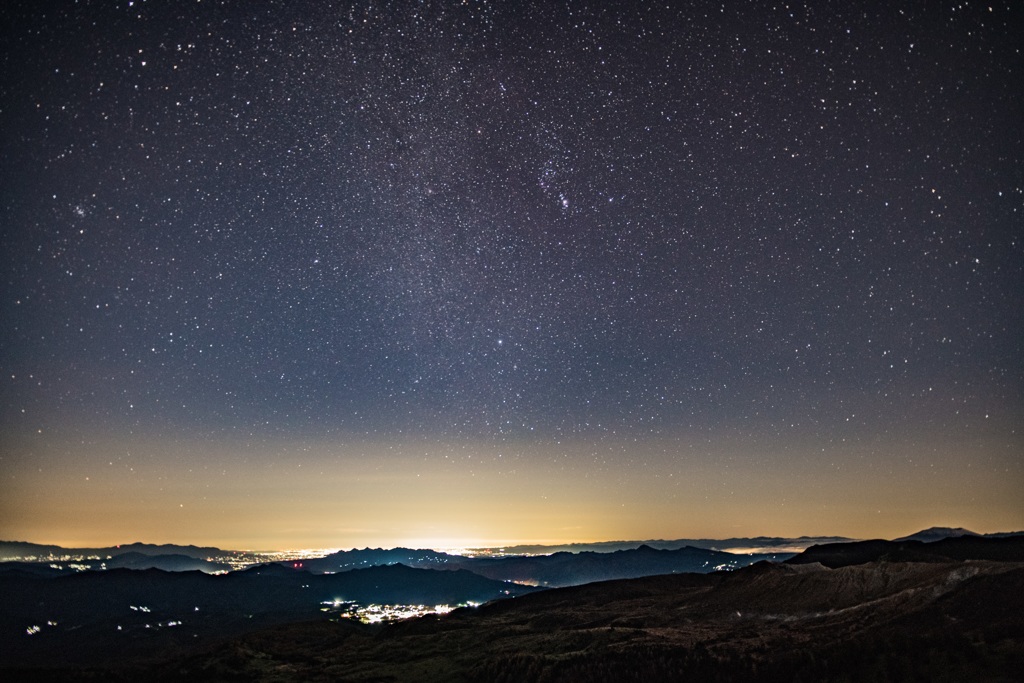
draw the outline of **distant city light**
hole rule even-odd
[[[363,605],[341,599],[322,602],[322,611],[336,613],[341,618],[349,619],[371,624],[396,621],[433,614],[445,615],[460,607],[477,607],[480,603],[470,601],[453,606],[447,604],[429,605],[377,604]]]

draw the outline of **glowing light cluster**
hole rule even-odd
[[[326,601],[322,603],[322,611],[329,612],[337,612],[339,617],[358,621],[370,624],[396,621],[433,614],[445,615],[460,607],[477,607],[480,603],[470,601],[454,606],[446,604],[428,605],[378,604],[361,605],[357,603],[338,599],[333,601]]]

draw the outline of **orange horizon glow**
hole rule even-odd
[[[589,443],[537,444],[440,443],[413,439],[400,443],[337,441],[272,443],[245,449],[224,443],[134,437],[114,444],[104,439],[50,442],[52,454],[40,448],[34,467],[10,474],[0,512],[0,538],[69,547],[103,547],[134,542],[189,544],[239,550],[388,547],[471,548],[657,539],[826,536],[897,538],[931,526],[963,527],[982,534],[1024,528],[1019,492],[1024,470],[1011,444],[1001,448],[983,441],[953,443],[939,438],[916,445],[929,454],[927,470],[914,465],[914,457],[873,458],[865,447],[850,447],[823,459],[814,443],[765,458],[763,446],[722,438],[712,452],[689,458],[690,444],[683,439],[601,444],[617,454],[602,464]],[[906,453],[912,446],[893,442],[887,448]],[[115,449],[131,456],[111,457]]]

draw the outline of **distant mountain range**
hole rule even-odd
[[[520,545],[497,548],[475,548],[469,555],[477,557],[498,557],[548,555],[560,553],[608,553],[645,547],[658,550],[701,549],[767,556],[798,553],[814,545],[851,542],[858,539],[836,536],[770,537],[760,536],[723,539],[695,539],[620,541],[550,545]],[[0,541],[0,562],[38,560],[42,558],[87,557],[102,560],[132,553],[151,557],[180,556],[217,563],[233,556],[249,556],[252,552],[190,545],[134,543],[94,548],[74,548],[17,541]],[[442,567],[451,562],[461,562],[465,556],[430,550],[414,550],[406,548],[382,549],[364,548],[335,553],[344,569],[383,564],[403,563],[412,566],[429,566]],[[917,540],[929,542],[952,536],[981,535],[961,528],[933,527],[896,540]],[[997,537],[1024,534],[1018,531],[982,535],[988,537]],[[202,570],[218,571],[207,567]],[[325,571],[339,571],[335,568]]]
[[[642,546],[662,550],[676,550],[686,547],[723,551],[739,549],[761,554],[794,553],[815,544],[855,540],[843,537],[805,537],[796,538],[764,537],[717,539],[691,539],[601,542],[554,545],[521,545],[498,548],[475,548],[470,554],[474,556],[503,557],[522,555],[543,555],[586,552],[603,553],[636,549]],[[90,557],[104,559],[128,553],[152,556],[181,555],[208,561],[218,561],[233,555],[241,556],[254,554],[249,551],[230,550],[190,545],[132,543],[108,547],[74,548],[17,541],[0,541],[0,561],[21,561],[28,558]],[[412,551],[406,548],[384,549],[365,548],[341,552],[349,553],[353,563],[350,568],[366,565],[358,554],[374,555],[376,563],[386,564],[411,561],[409,552],[434,555],[443,564],[447,558],[463,557],[432,550]]]
[[[193,558],[185,555],[146,555],[130,552],[102,560],[94,560],[66,563],[16,561],[0,562],[0,574],[9,571],[17,571],[43,577],[50,577],[67,574],[72,574],[87,570],[96,571],[115,569],[157,569],[170,572],[199,571],[210,574],[227,572],[231,569],[230,565]]]
[[[398,563],[421,568],[465,569],[490,579],[550,587],[576,585],[597,581],[684,572],[706,573],[717,570],[734,569],[763,560],[785,560],[793,553],[742,555],[690,547],[662,551],[642,544],[637,548],[607,552],[560,552],[549,555],[493,557],[468,557],[427,550],[402,548],[341,551],[322,558],[289,562],[284,565],[316,573],[349,571],[355,568]]]
[[[479,555],[458,555],[428,549],[390,548],[344,550],[321,557],[284,562],[285,566],[314,573],[334,573],[375,566],[399,564],[424,569],[468,570],[490,579],[549,587],[561,587],[592,582],[670,573],[705,573],[726,569],[737,569],[762,560],[783,561],[808,548],[825,548],[848,543],[936,543],[951,537],[995,538],[1016,535],[1012,532],[982,535],[960,528],[933,527],[893,541],[855,541],[840,537],[767,537],[639,542],[622,541],[564,546],[520,546],[498,549]],[[225,559],[236,564],[245,552],[187,545],[135,543],[104,548],[63,548],[59,546],[0,541],[0,572],[15,569],[47,576],[86,569],[160,569],[166,571],[199,571],[216,574],[232,569]],[[560,550],[543,554],[530,554],[538,550],[569,547],[575,551]],[[512,554],[513,550],[532,551],[526,554]],[[34,560],[38,566],[27,565],[26,560]]]
[[[30,571],[43,575],[58,573],[71,573],[84,570],[99,570],[123,568],[132,569],[160,569],[166,571],[201,571],[207,573],[217,573],[229,571],[233,567],[226,563],[199,558],[184,553],[160,554],[152,554],[135,550],[110,554],[102,554],[103,559],[79,559],[63,562],[56,562],[52,560],[34,561],[19,560],[11,561],[0,561],[0,572],[14,568]],[[39,553],[30,551],[21,557],[65,557],[69,556],[82,557],[98,557],[93,549],[62,550],[59,554]],[[12,553],[8,550],[4,556],[10,557]],[[148,548],[152,553],[155,547]]]
[[[225,572],[231,569],[231,565],[197,558],[182,554],[151,555],[134,551],[115,555],[105,562],[107,569],[123,568],[140,570],[147,569],[157,569],[176,572],[189,571],[201,571],[207,573]]]
[[[47,545],[16,541],[0,541],[0,562],[22,560],[28,557],[92,556],[101,559],[129,553],[151,556],[181,555],[197,559],[212,561],[238,551],[223,550],[213,547],[200,547],[189,545],[135,543],[106,547],[92,548],[67,548],[56,545]]]
[[[526,555],[539,555],[560,552],[609,552],[634,549],[644,545],[654,549],[673,550],[687,547],[726,551],[746,550],[763,553],[786,552],[798,552],[814,544],[851,541],[856,539],[837,536],[828,536],[774,537],[760,536],[719,539],[632,540],[547,545],[537,544],[525,544],[495,548],[479,548],[471,549],[475,554]]]

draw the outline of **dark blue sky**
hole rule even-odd
[[[3,368],[1,473],[18,494],[4,505],[0,537],[66,538],[58,521],[29,525],[40,481],[66,481],[71,510],[96,508],[71,482],[100,465],[119,468],[102,489],[115,499],[127,490],[143,505],[193,457],[210,471],[302,465],[299,443],[326,449],[319,470],[342,480],[347,466],[408,469],[380,453],[424,442],[489,461],[510,456],[524,485],[557,463],[568,489],[595,473],[622,480],[692,470],[726,472],[785,472],[790,500],[827,468],[830,491],[858,487],[843,464],[885,472],[896,461],[940,468],[951,487],[968,465],[984,475],[964,496],[1002,500],[992,481],[1020,483],[1022,392],[1022,13],[1017,3],[810,3],[609,8],[597,2],[164,3],[10,2],[3,7],[2,160]],[[959,512],[983,527],[1024,522],[1008,497],[1005,504]],[[943,518],[945,497],[920,493],[915,520]],[[672,497],[679,516],[714,517],[714,507],[695,513],[690,493]],[[856,534],[866,526],[838,517],[823,532]],[[546,534],[527,524],[501,538],[532,541]],[[442,456],[426,451],[414,466],[433,473]],[[271,479],[300,497],[307,480]],[[116,459],[133,450],[149,476]],[[904,486],[926,485],[908,469]]]

